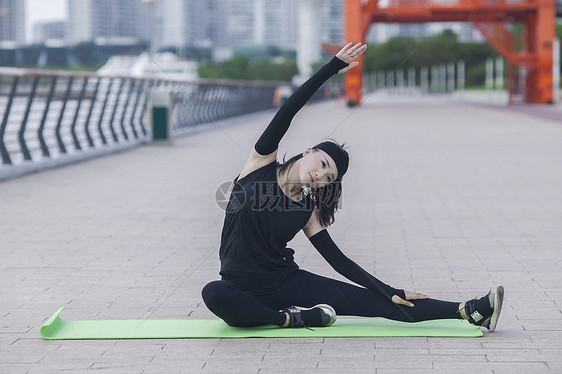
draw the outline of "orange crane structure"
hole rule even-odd
[[[365,40],[366,34],[372,23],[414,23],[437,22],[471,22],[484,36],[487,40],[507,61],[507,72],[506,85],[510,96],[518,94],[523,95],[523,101],[531,103],[553,103],[553,44],[555,36],[556,12],[555,0],[377,0],[345,0],[345,39],[354,42]],[[361,105],[362,69],[360,64],[358,68],[350,70],[345,77],[346,100],[349,106]],[[512,27],[518,22],[522,27]]]

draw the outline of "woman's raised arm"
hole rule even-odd
[[[290,125],[292,120],[297,113],[308,101],[315,92],[331,77],[336,74],[345,72],[359,63],[352,61],[360,56],[366,49],[366,45],[359,43],[355,44],[349,43],[337,53],[335,57],[298,88],[281,107],[269,124],[256,143],[252,153],[246,164],[240,177],[265,164],[275,160],[279,143],[287,131]]]

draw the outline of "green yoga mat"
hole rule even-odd
[[[60,318],[62,307],[40,328],[40,335],[45,339],[118,339],[177,338],[237,338],[260,337],[278,338],[319,337],[407,337],[415,336],[434,337],[478,337],[483,335],[479,327],[474,326],[463,320],[437,320],[414,323],[399,322],[378,318],[339,318],[333,326],[321,328],[314,328],[314,330],[280,328],[274,325],[261,327],[241,328],[229,326],[219,319],[211,320],[102,320],[65,321]]]

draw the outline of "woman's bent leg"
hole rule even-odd
[[[300,269],[295,275],[290,278],[272,294],[262,297],[261,301],[270,307],[280,309],[292,305],[296,305],[308,307],[323,303],[331,305],[336,311],[338,315],[347,315],[371,317],[382,317],[394,320],[409,322],[438,319],[456,319],[461,318],[457,312],[459,306],[459,302],[451,302],[432,299],[418,300],[412,300],[415,306],[411,307],[396,304],[382,296],[367,289],[343,282],[313,274]]]
[[[202,297],[208,309],[231,326],[246,327],[273,324],[281,326],[285,323],[286,319],[285,314],[262,304],[251,294],[242,290],[232,283],[232,282],[221,280],[211,282],[204,287],[202,291]]]

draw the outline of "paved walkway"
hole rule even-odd
[[[62,305],[66,319],[214,318],[201,301],[200,290],[206,282],[216,279],[219,265],[217,253],[223,213],[215,201],[215,190],[224,182],[234,178],[246,160],[247,154],[272,114],[263,114],[175,140],[173,145],[154,145],[0,183],[0,373],[84,372],[94,370],[116,373],[225,372],[264,373],[304,372],[341,373],[533,373],[562,372],[562,122],[555,117],[437,98],[419,100],[373,96],[355,112],[338,103],[313,104],[300,113],[280,149],[291,155],[330,136],[348,143],[352,161],[345,183],[343,206],[330,233],[346,253],[385,281],[396,286],[427,293],[436,298],[463,300],[481,295],[494,285],[503,284],[506,288],[505,307],[496,333],[474,338],[249,339],[61,341],[46,341],[39,338],[38,327]],[[301,234],[292,243],[298,263],[304,268],[339,278]]]

